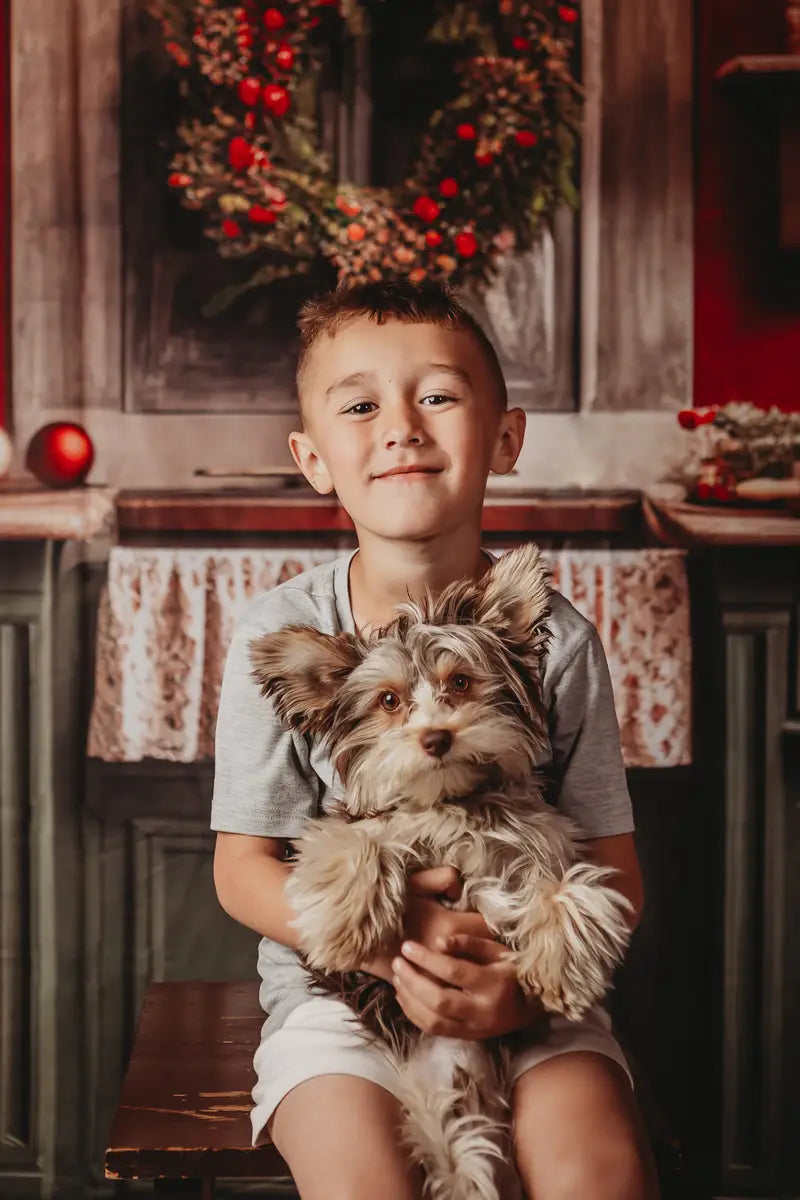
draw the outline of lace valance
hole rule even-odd
[[[112,551],[99,611],[94,699],[88,742],[88,755],[112,762],[130,762],[151,758],[186,763],[213,756],[215,719],[226,653],[236,619],[253,596],[340,552],[334,549],[305,550],[179,549],[116,547]],[[568,550],[547,553],[556,587],[597,627],[609,661],[625,761],[628,766],[676,766],[691,761],[691,656],[688,585],[682,552],[648,548],[644,550]]]

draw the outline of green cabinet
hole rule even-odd
[[[0,1197],[50,1196],[57,1185],[67,1194],[79,1186],[85,1155],[83,1115],[80,1102],[85,1075],[83,1039],[84,983],[82,956],[84,905],[81,839],[83,761],[81,735],[83,722],[82,665],[85,659],[81,617],[82,553],[78,543],[46,541],[0,542]]]

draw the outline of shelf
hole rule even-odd
[[[775,86],[800,87],[800,55],[751,55],[734,57],[724,62],[715,73],[715,81],[726,86],[752,86],[769,84]]]
[[[183,533],[211,535],[276,533],[280,534],[350,532],[354,529],[348,516],[333,496],[320,496],[308,488],[258,494],[257,490],[125,490],[118,495],[117,512],[120,535],[125,537]],[[634,491],[592,491],[572,490],[540,491],[519,488],[495,489],[487,494],[483,510],[483,528],[486,533],[619,534],[637,535],[640,527],[640,494]]]

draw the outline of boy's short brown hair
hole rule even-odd
[[[405,281],[352,284],[343,279],[335,289],[307,301],[299,312],[300,348],[296,377],[298,397],[302,414],[302,384],[311,350],[321,336],[333,336],[350,319],[363,315],[380,325],[391,319],[406,323],[432,324],[446,329],[467,332],[477,341],[495,386],[495,398],[500,408],[505,411],[508,401],[505,379],[494,347],[479,323],[456,298],[454,290],[445,285],[430,283],[414,285]]]

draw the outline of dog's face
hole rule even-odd
[[[502,557],[480,581],[452,583],[438,598],[403,606],[393,624],[365,640],[345,634],[330,636],[300,625],[258,638],[250,645],[255,674],[264,694],[272,695],[280,715],[293,726],[326,739],[346,789],[345,808],[354,818],[394,807],[400,802],[423,808],[463,799],[503,780],[519,780],[530,774],[548,735],[540,697],[539,664],[546,636],[547,583],[536,548],[529,545]]]

